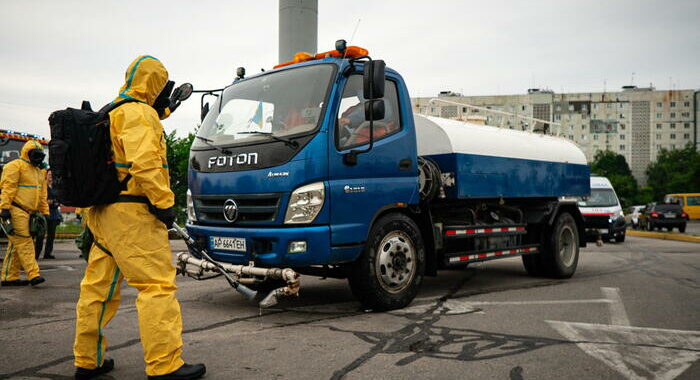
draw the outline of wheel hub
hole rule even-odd
[[[416,267],[415,263],[416,255],[415,249],[412,241],[403,231],[392,231],[383,238],[378,248],[376,264],[376,273],[382,287],[386,290],[392,293],[400,292],[410,285],[415,275]]]

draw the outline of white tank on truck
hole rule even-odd
[[[441,172],[445,196],[449,198],[491,198],[495,196],[506,198],[575,196],[588,194],[589,190],[587,178],[588,169],[584,153],[572,142],[559,137],[421,115],[413,115],[415,120],[418,155],[435,163]],[[429,169],[421,173],[424,178]]]

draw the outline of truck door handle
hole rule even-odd
[[[412,160],[410,159],[401,159],[399,163],[399,169],[402,170],[410,170],[412,166]]]

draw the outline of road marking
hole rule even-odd
[[[628,379],[649,379],[670,380],[681,374],[693,363],[700,358],[700,331],[690,331],[582,323],[554,321],[545,321],[562,335],[571,341],[589,355],[601,361]]]
[[[636,327],[631,326],[618,288],[600,288],[609,304],[611,325],[556,321],[545,321],[563,336],[573,342],[587,354],[601,361],[628,379],[651,379],[670,380],[681,374],[700,357],[700,331],[691,331]]]
[[[610,310],[611,314],[611,324],[614,325],[626,326],[630,326],[630,322],[628,317],[623,303],[620,294],[619,288],[602,287],[601,290],[606,299],[613,301],[609,305]]]

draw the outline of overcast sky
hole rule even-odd
[[[583,1],[505,1],[319,0],[319,51],[331,50],[337,38],[350,39],[358,19],[362,19],[352,44],[366,47],[374,58],[381,58],[404,76],[412,96],[431,96],[444,89],[471,95],[524,93],[528,87],[548,87],[557,92],[592,91],[615,90],[632,81],[638,85],[654,84],[658,89],[700,88],[700,1],[591,0]],[[66,1],[0,0],[0,128],[48,135],[48,116],[51,111],[69,106],[78,107],[83,99],[90,100],[96,109],[113,99],[123,81],[125,68],[137,55],[148,54],[161,58],[175,82],[191,82],[198,88],[217,88],[232,81],[236,67],[245,66],[250,74],[277,64],[278,4],[276,0],[237,1]],[[175,129],[184,134],[193,129],[198,120],[200,99],[193,97],[164,123],[167,131]]]

